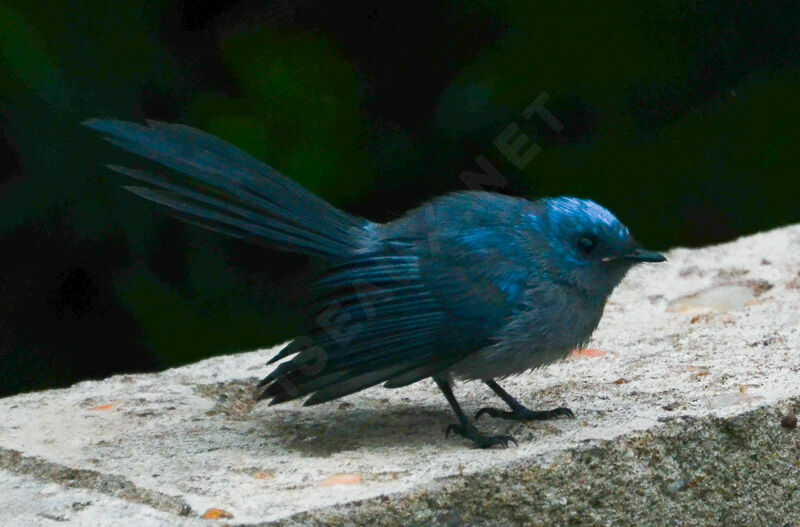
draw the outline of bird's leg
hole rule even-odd
[[[475,425],[471,423],[461,408],[454,395],[449,382],[445,379],[434,377],[435,381],[455,413],[459,421],[459,424],[452,424],[447,427],[446,432],[446,438],[452,432],[473,441],[478,448],[487,448],[496,445],[506,448],[511,441],[516,444],[516,440],[510,435],[504,435],[488,436],[480,432]]]
[[[483,381],[511,408],[511,411],[506,411],[496,408],[489,407],[480,409],[475,416],[476,421],[482,414],[487,414],[492,417],[513,420],[525,421],[536,420],[547,420],[557,418],[562,416],[574,418],[574,414],[569,408],[561,407],[549,410],[540,411],[536,411],[528,409],[509,394],[495,381],[491,379]]]

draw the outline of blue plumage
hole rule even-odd
[[[555,361],[588,340],[600,319],[608,295],[634,263],[663,261],[663,256],[639,249],[625,226],[606,209],[591,201],[566,196],[532,201],[485,192],[457,192],[429,201],[388,224],[376,224],[339,210],[256,159],[220,139],[187,126],[150,122],[145,125],[96,118],[84,124],[105,134],[110,142],[176,171],[169,176],[116,166],[108,167],[149,186],[126,186],[131,192],[162,205],[182,220],[237,238],[325,259],[330,269],[314,286],[317,310],[303,338],[295,339],[269,362],[283,361],[261,381],[259,396],[275,404],[306,396],[306,405],[325,402],[377,384],[395,389],[432,376],[453,408],[460,422],[448,428],[482,447],[507,444],[513,437],[483,435],[462,411],[450,389],[453,378],[481,379],[507,403],[512,410],[484,409],[478,413],[512,419],[544,419],[572,414],[567,408],[532,412],[513,399],[494,380]]]

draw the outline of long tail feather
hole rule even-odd
[[[159,174],[112,165],[108,168],[155,187],[125,186],[131,192],[169,208],[180,219],[226,235],[291,251],[300,252],[338,261],[353,254],[370,230],[371,223],[343,212],[238,148],[211,135],[187,126],[148,121],[146,125],[114,120],[91,119],[83,124],[105,134],[108,141],[124,149],[157,162],[183,175],[180,183]]]

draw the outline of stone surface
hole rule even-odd
[[[325,405],[304,408],[298,402],[275,407],[252,403],[251,393],[274,349],[220,357],[156,374],[118,376],[69,388],[0,398],[0,520],[5,525],[73,523],[91,525],[539,525],[562,524],[800,525],[800,428],[780,426],[785,416],[800,409],[800,226],[791,226],[702,250],[673,249],[666,264],[642,266],[632,271],[612,297],[590,347],[603,353],[576,354],[569,360],[504,381],[503,386],[533,408],[572,407],[578,419],[516,424],[482,418],[481,428],[515,435],[520,445],[504,450],[475,450],[459,438],[444,439],[444,428],[454,419],[446,403],[429,380],[399,390],[371,389]],[[469,411],[499,403],[483,385],[470,382],[456,386],[456,394]]]

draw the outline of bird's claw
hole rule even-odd
[[[518,443],[512,435],[501,435],[489,436],[482,433],[473,426],[469,425],[450,424],[446,429],[445,436],[449,437],[450,433],[456,434],[468,439],[472,440],[475,445],[479,448],[489,448],[493,446],[499,446],[502,448],[508,448],[509,443],[513,443],[518,447]]]
[[[567,407],[557,407],[546,412],[550,414],[551,418],[566,417],[571,419],[575,419],[576,417],[572,410]]]
[[[501,410],[497,408],[486,407],[479,410],[474,417],[477,421],[481,416],[485,414],[491,417],[512,420],[523,421],[546,420],[554,419],[560,417],[575,418],[574,414],[569,408],[561,407],[549,410],[539,411],[530,410],[524,407],[508,411]]]
[[[500,418],[512,419],[513,412],[500,410],[501,409],[490,407],[484,407],[479,410],[475,415],[474,419],[477,421],[481,416],[485,414],[491,417]]]

